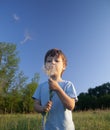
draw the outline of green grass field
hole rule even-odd
[[[99,110],[95,111],[91,111],[77,112],[73,112],[73,119],[75,124],[76,130],[110,130],[110,110],[106,110],[102,111],[103,110]],[[0,130],[41,130],[41,118],[40,114],[14,114],[16,115],[12,114],[13,115],[9,114],[4,114],[6,115],[0,115]]]
[[[110,110],[107,110],[103,111],[99,110],[97,111],[93,111],[77,112],[73,113],[73,118],[75,123],[76,129],[77,130],[110,130]]]

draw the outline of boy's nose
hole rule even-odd
[[[53,64],[55,64],[55,60],[53,58],[52,63]]]

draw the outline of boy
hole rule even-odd
[[[75,105],[75,101],[77,101],[77,98],[76,91],[72,82],[68,81],[62,79],[62,75],[66,68],[67,64],[67,60],[64,54],[61,50],[57,49],[52,49],[48,51],[47,52],[44,59],[44,61],[45,71],[49,77],[48,81],[45,82],[39,85],[33,96],[33,98],[35,101],[35,109],[36,111],[45,115],[45,113],[48,113],[46,117],[45,130],[75,130],[74,125],[72,118],[72,110],[74,109]]]

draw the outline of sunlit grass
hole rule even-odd
[[[76,130],[109,130],[110,126],[110,110],[106,110],[102,111],[103,110],[98,110],[96,111],[87,111],[81,112],[83,111],[77,112],[73,112],[73,119],[75,124]],[[41,116],[42,115],[34,113],[36,114],[10,114],[0,115],[0,130],[41,130]]]
[[[7,114],[9,115],[0,115],[0,130],[40,130],[41,128],[41,118],[40,114],[14,114],[16,115],[12,114]]]
[[[107,110],[103,111],[99,110],[97,111],[91,111],[77,112],[73,113],[73,118],[75,123],[76,129],[77,130],[109,130],[110,128],[110,110]]]

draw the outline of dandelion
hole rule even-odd
[[[53,75],[55,74],[56,69],[57,68],[49,63],[45,63],[47,64],[43,67],[45,73],[46,73],[49,78]],[[52,94],[52,90],[49,90],[49,99],[51,100],[53,96]]]
[[[50,78],[50,76],[54,75],[56,68],[54,64],[54,66],[49,63],[46,63],[43,68],[45,73],[46,73],[49,78]]]
[[[43,69],[46,74],[49,78],[53,75],[55,74],[55,70],[56,70],[55,66],[53,66],[49,63],[46,63],[43,67]],[[47,112],[43,112],[42,115],[43,115],[42,122],[42,130],[46,129],[45,128],[46,117],[48,113]],[[53,96],[52,91],[53,90],[49,90],[49,100],[51,100]]]

